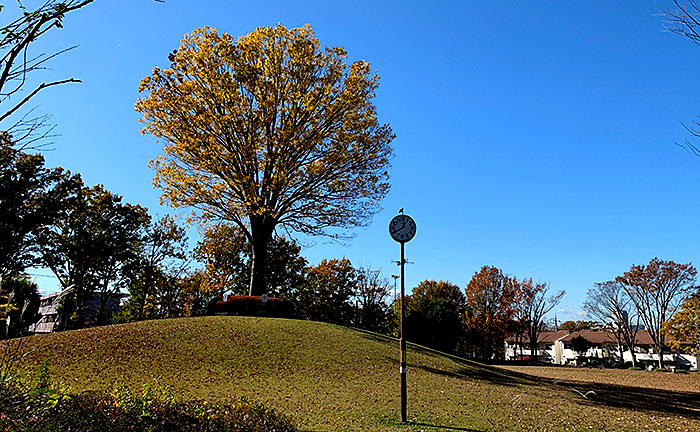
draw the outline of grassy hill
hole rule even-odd
[[[36,365],[48,357],[52,376],[68,384],[76,391],[111,388],[119,379],[134,387],[155,381],[172,386],[179,398],[224,401],[240,396],[269,400],[270,405],[289,415],[302,431],[325,431],[548,430],[700,430],[700,376],[692,374],[684,376],[698,392],[676,391],[542,378],[474,363],[416,346],[408,346],[408,414],[411,425],[398,425],[399,395],[398,342],[394,339],[323,323],[291,320],[217,316],[142,322],[30,337],[25,342],[33,349],[27,359],[28,365]],[[596,395],[585,399],[578,392],[594,390]]]

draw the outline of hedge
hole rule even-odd
[[[211,404],[199,401],[177,402],[165,392],[144,385],[144,393],[136,396],[123,386],[117,386],[111,393],[88,392],[72,395],[56,390],[50,386],[45,388],[27,387],[16,381],[0,383],[0,432],[53,432],[62,431],[85,432],[173,432],[177,431],[200,432],[292,432],[296,430],[287,418],[261,403],[242,399],[226,404]]]
[[[217,314],[222,314],[244,316],[291,318],[294,314],[294,309],[292,303],[284,299],[273,297],[267,297],[267,301],[263,302],[261,296],[231,295],[224,301],[222,297],[217,297],[210,301],[207,307],[208,313],[212,315]]]

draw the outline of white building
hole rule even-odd
[[[597,361],[632,362],[632,353],[628,350],[622,351],[620,345],[612,332],[602,331],[583,330],[575,332],[560,331],[555,333],[551,332],[541,332],[538,338],[539,345],[536,360],[529,349],[529,342],[525,340],[520,341],[514,336],[508,337],[505,342],[506,360],[530,359],[564,365],[578,365]],[[640,366],[655,366],[658,362],[658,355],[655,351],[651,338],[646,330],[641,330],[636,333],[635,352],[635,359]],[[663,360],[669,367],[687,370],[698,370],[698,356],[682,353],[673,353],[669,352],[663,352]],[[585,339],[588,346],[587,350],[579,355],[572,347],[572,340],[579,337]]]
[[[57,304],[56,300],[60,293],[57,292],[43,297],[40,300],[39,314],[41,317],[36,323],[29,326],[29,332],[36,333],[48,333],[53,332],[54,328],[58,321]]]
[[[63,291],[46,295],[40,299],[39,313],[40,317],[38,321],[34,324],[29,326],[29,332],[38,334],[41,333],[51,333],[59,323],[59,317],[57,309],[62,295],[66,295],[69,291],[65,290]],[[84,307],[83,317],[88,326],[96,324],[96,319],[100,306],[100,298],[96,294],[93,298],[85,302]],[[111,316],[119,310],[123,299],[129,295],[118,293],[112,293],[107,300],[105,310],[105,315],[106,323],[111,322]]]

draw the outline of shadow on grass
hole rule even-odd
[[[540,386],[547,385],[570,393],[573,399],[583,405],[601,405],[643,411],[681,415],[694,419],[700,419],[700,393],[676,391],[579,381],[546,378],[508,370],[480,363],[418,345],[408,343],[408,348],[412,351],[435,357],[450,358],[458,366],[447,370],[434,368],[424,364],[411,364],[409,355],[409,368],[414,368],[438,375],[456,378],[483,381],[502,386]],[[368,339],[399,344],[397,339],[369,332],[363,332]],[[595,393],[584,397],[589,390]]]
[[[437,369],[426,365],[412,364],[409,363],[409,368],[414,368],[439,375],[455,378],[487,381],[492,384],[504,386],[514,386],[519,384],[523,384],[522,380],[515,379],[506,375],[486,369],[487,368],[482,369],[470,367],[450,371],[446,370]]]
[[[549,385],[569,390],[579,403],[586,405],[602,405],[627,409],[681,415],[695,419],[700,419],[700,394],[695,392],[674,391],[644,387],[639,387],[611,384],[540,377],[536,376],[492,367],[484,365],[485,370],[499,370],[504,377],[510,377],[522,384],[529,385]]]
[[[581,403],[588,404],[601,404],[609,406],[638,410],[660,412],[685,416],[696,419],[700,419],[700,394],[692,392],[683,392],[608,384],[543,379],[542,381],[586,394],[592,390],[594,394],[588,393],[588,398],[582,397]]]
[[[700,394],[695,392],[670,391],[668,390],[580,381],[566,380],[541,377],[502,369],[486,365],[474,366],[472,361],[467,366],[451,372],[433,370],[427,367],[417,365],[416,367],[438,374],[487,381],[493,384],[508,386],[520,385],[529,386],[538,386],[547,385],[570,391],[575,400],[582,405],[602,405],[633,410],[654,412],[681,415],[695,419],[700,419]]]

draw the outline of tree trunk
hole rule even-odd
[[[532,361],[536,362],[537,360],[538,349],[537,342],[537,335],[535,335],[535,337],[530,336],[530,341],[531,361]]]
[[[618,356],[620,360],[620,362],[624,364],[624,352],[623,345],[618,339],[617,350]]]
[[[106,307],[110,296],[106,289],[100,293],[100,302],[98,312],[96,318],[96,324],[99,326],[107,324],[106,315]]]
[[[251,225],[250,227],[252,240],[251,245],[252,250],[251,259],[251,270],[249,290],[249,295],[259,296],[268,292],[267,281],[267,252],[270,240],[271,240],[275,225],[271,219],[259,217],[252,217],[250,221]]]
[[[659,344],[657,345],[660,345],[656,347],[658,352],[658,360],[659,368],[662,369],[663,369],[663,348],[664,344],[663,343],[663,338]]]
[[[631,344],[629,347],[631,355],[632,363],[632,367],[636,368],[637,366],[635,353],[634,344]],[[624,363],[624,360],[623,361]]]

